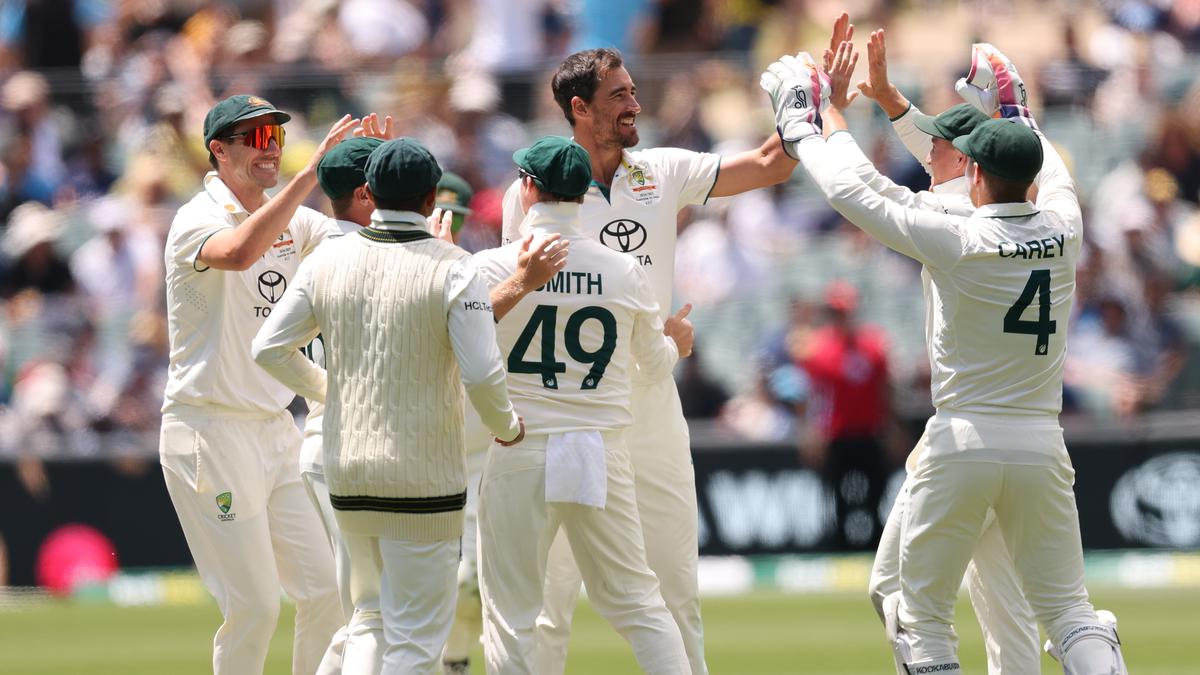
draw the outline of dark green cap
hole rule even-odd
[[[367,161],[372,151],[381,145],[384,140],[372,137],[353,137],[341,142],[324,155],[317,166],[317,180],[320,187],[327,197],[335,199],[351,193],[357,188],[367,182],[365,171]]]
[[[269,114],[274,115],[276,124],[283,124],[292,119],[290,115],[278,109],[261,97],[250,95],[234,95],[219,102],[207,113],[204,123],[204,140],[206,149],[209,143],[238,122],[244,120]]]
[[[513,155],[513,159],[520,168],[532,177],[535,183],[542,189],[554,195],[569,198],[575,198],[587,193],[592,179],[590,156],[584,148],[567,138],[559,136],[547,136],[540,139],[530,147],[518,150]]]
[[[968,103],[962,103],[951,107],[935,117],[926,115],[919,115],[914,120],[915,126],[926,134],[951,141],[961,136],[969,135],[977,125],[991,118],[984,113]]]
[[[978,126],[968,136],[955,138],[953,145],[987,172],[1003,179],[1016,182],[1032,181],[1041,169],[1043,158],[1041,141],[1033,130],[1023,124],[1005,119],[989,119]]]
[[[423,144],[411,137],[401,137],[383,143],[373,151],[368,159],[365,171],[368,185],[376,197],[392,200],[403,200],[426,194],[434,189],[442,175],[442,171],[435,158]]]
[[[468,206],[474,194],[469,184],[460,176],[451,172],[444,172],[437,185],[436,206],[450,211],[456,214],[468,215],[471,211]]]

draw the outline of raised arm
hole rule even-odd
[[[347,115],[335,123],[306,166],[277,194],[266,202],[236,227],[221,229],[206,240],[197,257],[199,263],[218,270],[246,270],[265,253],[287,227],[296,210],[308,196],[316,185],[316,167],[322,157],[333,147],[359,122]]]

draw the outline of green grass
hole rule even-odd
[[[0,672],[24,675],[199,675],[210,672],[211,637],[221,618],[214,605],[122,609],[107,605],[54,603],[0,612]],[[878,675],[891,672],[890,655],[874,612],[861,594],[787,595],[761,592],[744,596],[706,599],[703,604],[708,658],[712,672],[741,675],[842,674]],[[1139,591],[1100,589],[1092,595],[1097,606],[1112,610],[1118,615],[1127,660],[1136,675],[1200,675],[1200,654],[1195,643],[1200,634],[1200,589]],[[581,603],[571,649],[569,675],[591,675],[638,672],[628,648],[585,603]],[[968,604],[959,604],[960,655],[968,673],[985,673],[981,639]],[[272,640],[266,674],[289,674],[292,609],[285,605],[280,628]],[[1045,673],[1062,672],[1047,658],[1042,666]]]

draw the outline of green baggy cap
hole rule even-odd
[[[1032,181],[1041,169],[1043,158],[1041,141],[1032,129],[1022,124],[1005,119],[989,119],[978,126],[968,136],[958,137],[953,142],[954,146],[974,161],[987,172],[1003,179],[1016,182]]]
[[[592,179],[590,156],[584,148],[567,138],[559,136],[547,136],[540,139],[528,148],[520,149],[513,154],[513,159],[520,168],[532,177],[535,183],[542,189],[554,195],[573,199],[587,193]]]
[[[316,172],[318,184],[327,197],[332,200],[351,193],[357,188],[367,182],[365,171],[368,158],[374,150],[383,144],[384,140],[371,137],[354,137],[341,142],[323,156],[318,164]]]
[[[468,205],[475,193],[465,179],[454,173],[448,171],[443,173],[437,185],[436,206],[450,211],[456,214],[466,215],[472,212]]]
[[[207,114],[204,123],[204,141],[206,149],[209,143],[238,122],[265,115],[274,115],[276,124],[283,124],[292,119],[290,115],[278,109],[261,97],[245,94],[232,96],[215,104]]]
[[[426,194],[434,189],[442,175],[442,171],[433,155],[423,144],[411,137],[401,137],[383,143],[372,152],[367,161],[366,170],[367,182],[374,196],[390,200],[403,200]]]
[[[991,118],[970,104],[962,103],[951,107],[935,117],[926,115],[919,115],[914,120],[915,126],[928,135],[951,141],[958,137],[969,135],[979,124]]]

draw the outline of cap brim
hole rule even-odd
[[[968,157],[972,159],[976,159],[970,151],[968,142],[969,136],[961,136],[951,141],[954,147]]]
[[[435,207],[450,211],[456,214],[468,215],[473,211],[469,208],[455,203],[436,203]]]
[[[937,125],[935,116],[919,115],[914,118],[914,125],[920,130],[928,135],[946,140],[954,140],[952,137],[948,137],[946,133]]]
[[[267,110],[258,110],[249,112],[238,117],[231,121],[228,125],[232,125],[245,120],[270,115],[274,115],[277,123],[282,124],[287,123],[292,118],[289,114],[276,109],[271,109]]]

